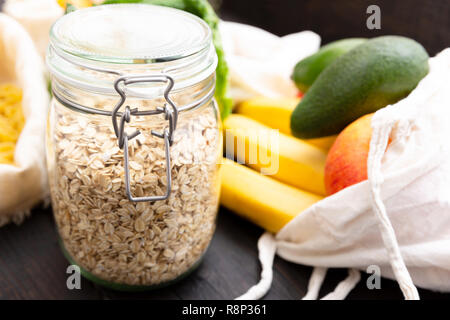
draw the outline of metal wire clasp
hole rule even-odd
[[[116,79],[114,83],[114,88],[120,96],[120,99],[112,111],[112,122],[115,134],[118,140],[119,148],[123,149],[124,155],[124,161],[125,181],[126,193],[129,200],[135,202],[140,202],[164,200],[170,196],[172,182],[171,171],[170,148],[173,142],[173,135],[176,128],[178,117],[178,109],[170,98],[169,95],[175,81],[169,76],[162,74],[160,75],[138,76],[122,76]],[[169,120],[169,126],[161,132],[151,131],[152,135],[159,138],[164,139],[165,154],[166,160],[166,171],[167,185],[165,194],[157,196],[135,197],[131,193],[129,164],[128,141],[138,136],[141,132],[137,130],[131,134],[125,133],[125,123],[129,123],[132,115],[152,115],[165,113],[165,120]],[[120,115],[120,124],[118,121],[119,110],[124,104],[126,100],[125,86],[136,83],[144,83],[147,82],[157,82],[168,83],[164,91],[164,97],[166,101],[163,107],[159,107],[154,110],[140,111],[136,108],[132,109],[127,105],[124,111]]]

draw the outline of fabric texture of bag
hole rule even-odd
[[[360,270],[366,271],[372,265],[379,267],[382,276],[397,280],[406,299],[419,299],[415,286],[440,291],[450,292],[450,140],[450,49],[446,49],[437,56],[429,60],[430,72],[409,96],[395,104],[379,110],[372,119],[373,131],[368,162],[368,180],[347,188],[319,202],[293,219],[277,234],[264,233],[258,242],[259,256],[262,266],[261,281],[238,299],[260,299],[270,288],[272,277],[272,265],[275,254],[286,260],[296,263],[315,267],[304,299],[317,299],[320,287],[326,276],[327,268],[349,268],[349,276],[337,286],[335,290],[321,299],[343,299],[360,280]],[[283,37],[278,37],[258,28],[234,23],[222,22],[221,27],[226,55],[231,71],[232,97],[238,101],[256,95],[263,95],[271,97],[287,97],[295,95],[296,90],[289,77],[297,61],[318,50],[320,37],[309,31],[301,32]]]
[[[236,103],[254,96],[265,96],[271,98],[295,97],[298,91],[293,82],[290,78],[295,64],[300,60],[316,52],[320,45],[320,37],[312,31],[305,31],[291,34],[282,38],[256,27],[232,22],[221,21],[219,27],[221,34],[227,62],[230,72],[230,95]]]
[[[49,100],[43,62],[31,38],[22,26],[12,18],[0,12],[0,81],[5,82],[12,82],[21,88],[23,93],[22,106],[25,119],[25,125],[17,142],[14,157],[15,165],[0,164],[0,226],[12,221],[20,223],[32,207],[48,195],[47,177],[45,165],[45,136],[46,122]]]
[[[372,135],[368,160],[368,180],[358,183],[322,200],[297,216],[275,235],[266,232],[259,241],[260,258],[263,270],[261,281],[239,299],[256,299],[261,297],[269,290],[272,277],[272,262],[275,254],[288,261],[315,267],[305,299],[316,299],[329,267],[350,268],[349,277],[324,299],[343,299],[358,282],[360,277],[358,270],[364,270],[373,265],[379,267],[382,276],[397,280],[406,299],[419,299],[416,286],[433,290],[449,292],[450,286],[450,49],[446,49],[429,61],[430,72],[406,98],[375,113],[372,119]]]
[[[49,40],[49,32],[52,25],[56,20],[64,14],[64,10],[59,6],[56,0],[6,0],[3,7],[3,12],[12,17],[24,27],[33,40],[40,55],[45,59],[45,56]]]

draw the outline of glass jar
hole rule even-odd
[[[199,18],[179,10],[149,5],[123,4],[100,6],[76,11],[61,18],[52,27],[47,62],[51,75],[53,97],[50,110],[47,134],[47,160],[53,210],[64,253],[71,262],[78,265],[86,277],[103,285],[125,290],[147,288],[164,285],[185,275],[197,265],[206,251],[214,232],[220,192],[220,163],[222,148],[219,113],[214,99],[216,56],[208,26]]]

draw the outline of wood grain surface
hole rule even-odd
[[[102,288],[84,279],[82,281],[80,290],[68,290],[66,284],[67,277],[66,270],[69,264],[62,254],[59,246],[51,209],[36,208],[32,213],[32,217],[28,219],[20,226],[10,225],[0,228],[0,299],[232,299],[243,293],[259,280],[260,268],[257,253],[257,239],[264,231],[224,209],[220,210],[217,229],[211,245],[200,267],[185,279],[169,287],[155,291],[135,293],[118,292]],[[293,264],[276,257],[274,267],[274,276],[272,288],[265,299],[299,299],[304,296],[311,271],[310,267]],[[348,299],[401,299],[402,295],[396,283],[386,279],[381,280],[381,290],[369,290],[366,286],[366,276],[363,274],[362,280],[354,291],[349,295]],[[323,295],[333,290],[337,283],[347,275],[346,270],[330,270],[320,295]],[[450,294],[440,294],[425,290],[420,290],[421,297],[425,299],[450,299]]]
[[[80,290],[68,290],[66,284],[68,263],[59,249],[51,208],[36,208],[22,226],[8,225],[0,229],[0,299],[232,299],[243,293],[259,280],[260,268],[257,253],[257,239],[264,231],[224,209],[220,210],[216,234],[202,264],[192,275],[173,286],[155,291],[136,293],[116,292],[99,287],[83,279]],[[220,13],[226,19],[253,24],[280,35],[307,29],[318,32],[325,43],[339,38],[353,36],[376,36],[382,34],[400,34],[410,36],[421,42],[432,55],[449,45],[450,33],[450,2],[446,0],[422,1],[418,0],[400,1],[335,1],[287,0],[283,1],[267,0],[224,0]],[[311,272],[311,267],[292,264],[276,257],[274,265],[274,276],[272,288],[265,299],[299,299],[304,295]],[[347,298],[352,299],[401,299],[402,295],[396,283],[382,278],[380,290],[368,290],[365,284],[367,275],[363,275],[362,280]],[[372,31],[365,29],[365,9],[369,3],[380,5],[382,12],[382,31]],[[346,275],[346,270],[330,270],[320,295],[328,294]],[[422,299],[449,299],[450,295],[420,290]]]

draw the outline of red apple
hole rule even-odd
[[[327,195],[333,194],[349,186],[360,182],[367,179],[367,161],[372,131],[371,125],[371,121],[373,114],[368,114],[358,119],[346,127],[338,136],[328,154],[325,166],[325,186]]]

